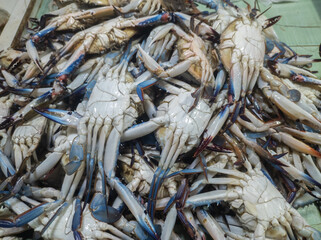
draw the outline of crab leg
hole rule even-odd
[[[131,191],[129,191],[127,187],[120,182],[118,178],[114,178],[110,179],[110,178],[107,179],[110,186],[114,188],[130,210],[138,222],[143,228],[146,232],[155,239],[158,239],[158,237],[154,226],[151,220],[147,214],[146,215],[146,211],[144,208],[137,200]]]
[[[19,215],[12,220],[3,220],[5,219],[0,220],[0,227],[7,228],[16,227],[20,227],[26,224],[35,219],[46,211],[51,209],[54,205],[55,206],[61,202],[60,200],[56,200],[58,201],[53,201],[55,202],[41,204],[33,208],[26,212]]]
[[[319,130],[321,127],[321,123],[316,119],[309,113],[279,93],[275,91],[270,90],[268,86],[268,83],[263,81],[260,77],[258,83],[259,88],[263,91],[264,95],[268,97],[277,107],[289,117],[292,119],[296,120],[300,120],[304,122],[318,128]]]
[[[215,88],[213,97],[216,97],[219,93],[223,87],[227,77],[227,75],[226,71],[222,68],[221,68],[218,73],[215,79]]]
[[[196,226],[190,220],[189,222],[189,218],[193,218],[188,209],[183,209],[185,205],[185,203],[189,193],[189,189],[186,178],[184,179],[177,192],[169,201],[167,205],[164,210],[164,214],[165,213],[170,209],[171,216],[173,217],[175,216],[175,219],[170,218],[166,218],[165,222],[165,226],[171,226],[171,229],[166,229],[166,231],[171,233],[173,230],[174,224],[169,225],[176,219],[176,215],[179,218],[183,225],[186,229],[191,238],[195,239],[200,239],[200,235],[196,229]],[[176,209],[172,206],[175,202],[175,207]],[[177,213],[175,214],[174,213],[174,209]],[[165,229],[162,230],[165,231]]]
[[[61,16],[56,17],[50,21],[50,23],[43,29],[37,33],[30,37],[32,38],[26,42],[26,48],[29,56],[40,70],[43,71],[38,53],[35,46],[35,43],[39,43],[41,41],[49,34],[54,31],[58,31],[65,30],[73,28],[73,29],[82,28],[86,25],[84,20],[89,19],[88,23],[93,22],[93,21],[103,17],[104,18],[114,15],[114,8],[111,6],[96,8],[84,11],[80,11],[71,13]]]
[[[320,158],[321,157],[321,153],[317,151],[311,147],[304,143],[296,139],[289,134],[287,133],[281,132],[277,132],[273,129],[271,129],[272,133],[271,136],[281,142],[282,142],[293,149],[300,152],[304,153],[309,154],[318,158]]]
[[[302,68],[300,68],[286,64],[284,64],[272,61],[268,61],[267,64],[271,71],[280,77],[289,78],[294,75],[304,75],[308,77],[317,78],[316,76],[309,71],[305,70]]]
[[[156,15],[135,19],[126,20],[121,18],[112,19],[101,24],[90,28],[76,34],[63,48],[59,50],[57,57],[52,61],[48,62],[45,68],[45,72],[48,72],[55,63],[59,61],[62,57],[74,49],[74,48],[80,41],[84,39],[84,43],[80,45],[72,55],[70,59],[62,71],[58,74],[60,81],[64,81],[75,68],[78,67],[81,61],[89,50],[92,45],[96,40],[97,35],[104,31],[103,34],[108,35],[112,32],[116,32],[119,39],[111,40],[107,38],[102,39],[102,49],[108,49],[122,42],[127,42],[139,31],[133,28],[147,26],[161,22],[167,22],[172,20],[172,16],[168,13],[163,13]]]
[[[273,128],[280,125],[283,122],[276,120],[277,121],[272,121],[264,122],[259,119],[246,108],[245,109],[244,114],[245,118],[249,119],[251,121],[247,121],[243,120],[242,116],[238,116],[237,120],[240,124],[248,129],[253,132],[262,132],[267,131],[271,128]]]
[[[63,155],[63,153],[57,152],[53,152],[30,174],[26,181],[28,183],[32,183],[36,181],[42,177],[46,174],[56,165]]]
[[[207,130],[204,135],[204,138],[202,142],[195,153],[194,156],[195,157],[201,153],[215,137],[219,132],[222,128],[226,121],[229,115],[231,106],[227,105],[215,116],[212,119],[208,125]]]
[[[218,223],[208,212],[203,209],[199,208],[197,208],[196,211],[197,216],[202,225],[203,225],[210,235],[214,240],[222,240],[226,239],[225,234],[225,233],[221,227]]]
[[[285,59],[279,59],[279,62],[286,63],[295,66],[308,66],[309,68],[310,64],[311,64],[315,62],[320,62],[321,60],[321,59],[312,59],[311,56],[313,55],[296,55],[296,56]]]
[[[161,239],[164,240],[169,240],[173,231],[174,226],[176,221],[177,215],[177,211],[175,207],[173,206],[168,212],[166,216],[165,222],[162,231]]]
[[[302,131],[295,129],[287,127],[282,127],[284,126],[280,127],[280,130],[288,133],[305,141],[315,144],[321,145],[321,135],[318,133]]]
[[[163,126],[169,121],[167,117],[165,116],[161,116],[163,117],[158,117],[150,119],[148,122],[146,122],[139,124],[135,125],[124,132],[121,137],[121,141],[124,142],[132,140],[149,134],[150,133],[151,133],[157,129],[161,126]]]
[[[0,152],[0,167],[3,173],[6,177],[13,176],[16,172],[11,162],[7,156],[1,151]]]
[[[293,75],[291,79],[292,81],[302,83],[308,83],[317,85],[321,85],[321,80],[319,79],[304,76],[304,75],[299,74],[297,75]]]
[[[208,192],[204,193],[201,193],[187,198],[185,207],[186,206],[187,207],[191,206],[192,207],[196,207],[209,205],[216,202],[223,201],[223,200],[226,201],[237,199],[239,197],[238,193],[234,192],[235,191],[221,190],[215,190],[213,191]]]

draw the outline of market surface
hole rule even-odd
[[[321,217],[319,212],[321,187],[321,151],[320,74],[321,2],[316,0],[300,1],[259,1],[216,1],[200,0],[196,2],[182,0],[82,1],[28,1],[18,8],[12,3],[3,8],[0,42],[0,111],[0,238],[7,239],[289,239],[321,239]]]

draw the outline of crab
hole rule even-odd
[[[186,201],[186,207],[192,206],[194,207],[206,205],[223,200],[229,202],[230,206],[235,210],[240,221],[245,228],[254,232],[254,239],[264,239],[268,237],[280,239],[287,239],[288,235],[291,239],[295,239],[295,236],[300,236],[309,239],[320,239],[321,233],[309,226],[302,216],[288,203],[277,189],[263,173],[259,164],[252,168],[249,162],[244,162],[247,170],[246,173],[233,169],[222,169],[210,167],[206,170],[228,175],[230,178],[215,178],[211,179],[211,183],[223,184],[227,184],[228,188],[225,190],[215,190],[210,192],[202,193],[189,197]]]

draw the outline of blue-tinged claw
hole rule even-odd
[[[7,156],[0,150],[0,167],[4,175],[7,177],[14,175],[16,173],[14,168],[11,162]]]
[[[207,170],[206,169],[202,170],[204,169],[184,169],[179,171],[178,171],[164,177],[165,178],[169,178],[179,175],[186,175],[197,174],[201,173],[205,171],[207,172]]]
[[[64,166],[64,169],[67,175],[71,175],[75,173],[79,168],[81,164],[82,161],[78,161],[79,160],[75,161],[72,161],[68,163]]]
[[[266,137],[270,135],[271,134],[267,131],[261,132],[253,132],[247,131],[243,134],[248,138],[253,139]]]
[[[80,120],[82,116],[76,112],[63,110],[57,109],[39,109],[33,108],[36,112],[49,119],[60,124],[65,125],[76,128],[79,124],[79,120]]]
[[[262,147],[265,149],[267,149],[271,142],[271,136],[269,136],[267,140]],[[280,157],[283,157],[286,153],[280,155],[283,155]],[[279,157],[275,156],[274,156],[277,160]]]
[[[143,27],[147,26],[151,26],[155,24],[161,23],[165,23],[170,22],[174,19],[174,14],[172,13],[165,12],[163,13],[152,16],[149,16],[141,19],[137,26],[141,26]]]
[[[168,212],[173,205],[177,199],[176,197],[176,193],[175,195],[171,197],[164,209],[163,212],[165,214]]]
[[[40,63],[40,58],[36,48],[33,41],[31,40],[33,39],[31,39],[26,42],[26,46],[27,52],[30,58],[35,64],[37,66],[41,72],[43,72],[43,68]]]
[[[55,73],[48,75],[40,82],[39,83],[40,86],[52,86],[52,83],[56,80],[57,74],[58,73]]]
[[[148,200],[148,204],[147,206],[148,212],[152,218],[153,220],[153,194],[155,190],[156,185],[156,181],[159,176],[162,169],[159,167],[158,167],[155,172],[153,176],[153,178],[151,184]]]
[[[46,203],[39,205],[22,214],[19,215],[12,220],[0,220],[0,227],[7,228],[20,227],[28,223],[36,218],[42,214],[43,214],[47,207],[51,205],[52,203]],[[52,202],[55,203],[58,201],[54,201],[56,202]]]
[[[177,211],[177,215],[180,220],[186,229],[188,234],[190,235],[192,239],[195,239],[196,235],[196,231],[192,224],[189,222],[183,211]]]
[[[204,135],[204,139],[203,140],[195,152],[193,156],[193,157],[197,157],[209,144],[214,139],[225,123],[228,117],[230,109],[230,106],[228,105],[227,104],[215,118],[213,122],[211,123],[207,129],[206,135]]]
[[[90,97],[93,89],[96,83],[96,80],[91,80],[93,81],[90,81],[86,87],[86,92],[84,98],[85,99],[89,100]]]
[[[28,96],[36,89],[30,88],[19,89],[17,88],[8,88],[7,90],[12,93],[18,95],[24,96]]]
[[[69,157],[69,163],[64,166],[65,172],[69,175],[70,175],[76,172],[79,168],[84,158],[84,149],[82,145],[80,144],[79,143],[79,137],[76,137],[73,141],[70,152]]]
[[[151,186],[150,193],[151,198],[149,198],[148,203],[148,211],[150,215],[152,220],[153,220],[154,214],[155,212],[156,200],[158,192],[163,182],[169,171],[169,169],[166,171],[158,167],[158,168],[155,173],[153,179],[153,185]]]
[[[154,85],[155,83],[156,85],[157,79],[153,78],[151,79],[150,79],[138,84],[136,90],[139,97],[141,101],[144,101],[144,90]]]
[[[304,181],[305,182],[312,185],[312,186],[316,186],[319,188],[321,188],[321,183],[320,183],[305,173],[288,164],[289,163],[284,163],[284,160],[280,159],[283,157],[281,155],[279,161],[275,163],[276,162],[269,161],[269,162],[274,168],[287,176],[290,176],[290,178]]]
[[[48,26],[39,32],[30,37],[32,38],[26,42],[26,46],[27,52],[29,56],[40,70],[42,72],[44,72],[43,68],[40,63],[40,59],[39,55],[35,46],[35,43],[39,43],[42,39],[45,36],[56,29],[58,27],[56,26],[50,26],[50,25]]]
[[[200,162],[202,166],[206,180],[208,180],[207,168],[207,164],[206,159],[202,153],[200,155],[201,160]]]
[[[116,178],[109,178],[108,181],[109,185],[115,189],[120,197],[124,202],[136,219],[142,228],[154,239],[159,239],[155,228],[152,221],[148,215],[145,208],[144,207],[136,198],[133,194],[125,185],[121,183],[119,179],[115,177]]]
[[[297,191],[296,187],[293,181],[292,181],[288,178],[286,176],[282,176],[283,181],[284,180],[286,188],[287,188],[289,192],[288,191],[287,199],[286,199],[288,203],[291,203],[294,199],[296,195]]]
[[[177,215],[180,220],[187,231],[187,233],[192,237],[190,238],[195,239],[196,233],[196,231],[185,215],[183,210],[185,206],[185,203],[189,194],[189,187],[187,181],[187,179],[183,179],[183,180],[180,186],[177,191],[177,192],[175,196],[171,198],[164,211],[169,209],[175,202],[176,204]]]
[[[267,178],[276,188],[276,185],[272,178],[271,177],[268,173],[268,172],[263,169],[261,169],[261,170],[265,177],[267,177]]]
[[[14,77],[16,76],[14,76],[8,72],[4,70],[1,71],[3,75],[8,86],[12,88],[17,88],[19,85],[19,81]]]
[[[75,240],[83,240],[82,236],[78,231],[74,231],[73,233],[74,237]]]
[[[49,227],[54,221],[61,213],[69,204],[68,202],[64,202],[55,213],[49,220],[43,228],[40,233],[40,236],[42,236]]]
[[[234,108],[233,113],[231,117],[231,122],[234,123],[236,122],[237,118],[238,117],[243,106],[244,105],[240,102],[237,102]]]
[[[121,215],[117,210],[110,206],[107,206],[106,208],[106,201],[105,196],[101,193],[96,193],[93,198],[90,204],[90,210],[94,218],[98,220],[99,221],[107,223],[113,223],[120,219]]]
[[[291,77],[291,79],[292,81],[302,83],[308,83],[317,85],[321,85],[321,80],[319,79],[314,78],[305,76],[301,74],[296,75],[296,74]]]
[[[79,227],[81,223],[81,216],[82,210],[81,205],[81,201],[78,197],[75,201],[75,211],[72,222],[72,230],[73,232],[77,231],[77,230]]]
[[[39,43],[44,36],[45,36],[56,29],[58,27],[54,26],[47,26],[47,27],[38,32],[31,37],[31,41],[34,43]]]
[[[219,93],[223,87],[226,79],[226,73],[223,67],[222,69],[220,69],[215,79],[215,88],[214,95],[212,96],[216,97]]]
[[[0,129],[3,129],[22,121],[28,116],[30,116],[33,111],[32,110],[33,108],[49,103],[51,100],[52,102],[52,91],[49,91],[47,92],[35,99],[34,99],[29,103],[11,116],[6,118],[3,122],[0,123]]]
[[[72,73],[76,70],[85,57],[85,54],[81,54],[65,68],[59,73],[58,72],[57,77],[59,80],[60,81],[64,82],[70,75]]]
[[[93,157],[87,155],[88,157],[86,159],[87,177],[88,186],[87,184],[88,189],[87,192],[85,199],[85,206],[88,203],[91,191],[92,182],[93,178],[93,174],[95,169],[95,161]],[[104,181],[104,176],[102,176],[102,181]],[[103,184],[103,189],[105,189],[105,184]],[[106,199],[105,205],[107,205],[107,201]]]

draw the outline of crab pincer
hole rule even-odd
[[[187,179],[183,179],[183,180],[176,194],[169,201],[164,210],[164,213],[167,213],[172,207],[175,203],[176,212],[177,210],[177,215],[180,220],[185,228],[192,239],[195,239],[197,230],[193,227],[193,226],[188,220],[183,211],[184,207],[185,207],[185,203],[188,197],[189,193],[189,188]],[[174,224],[168,225],[170,224],[166,224],[168,220],[172,223],[175,223],[176,217],[175,219],[171,216],[172,217],[167,217],[165,221],[165,226],[168,227],[172,227],[170,228],[165,228],[163,229],[164,235],[169,232],[173,231]],[[165,239],[167,238],[163,238],[161,239]]]
[[[115,177],[116,178],[108,178],[107,180],[109,185],[116,190],[121,199],[122,199],[136,219],[141,226],[149,235],[155,239],[159,239],[155,228],[146,210],[143,205],[139,202],[133,194],[126,186],[121,183],[119,179]]]

